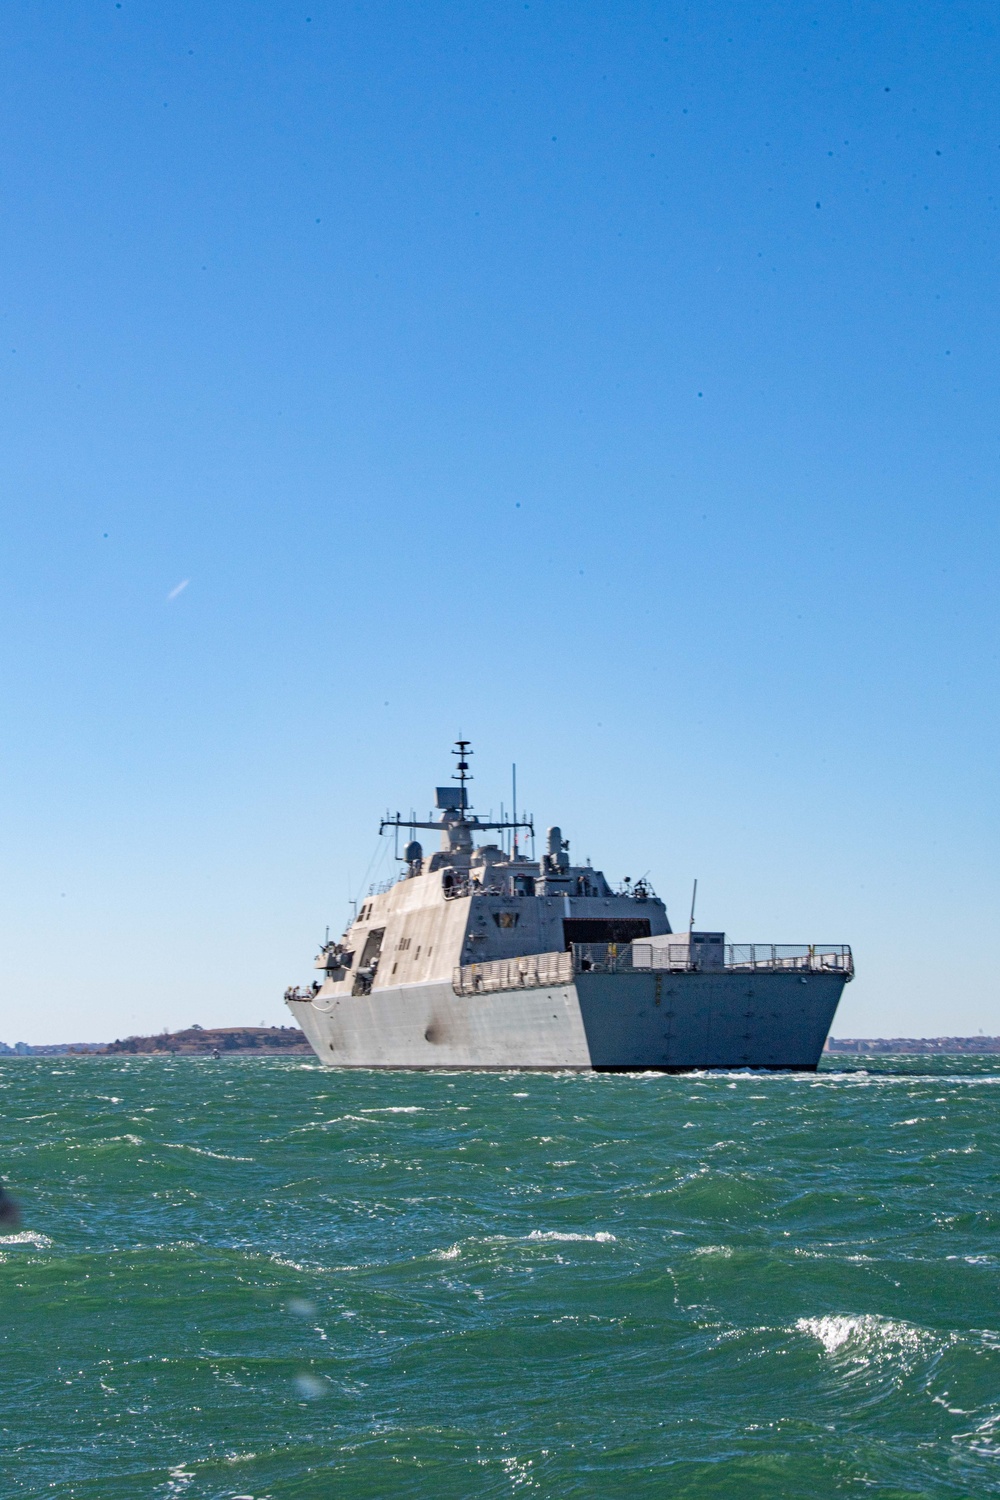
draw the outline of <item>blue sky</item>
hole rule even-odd
[[[850,941],[860,970],[834,1026],[838,1035],[1000,1032],[993,936],[997,901],[997,483],[1000,458],[996,308],[1000,146],[997,19],[993,6],[465,4],[36,4],[5,10],[0,201],[2,923],[0,1037],[32,1041],[98,1039],[189,1024],[283,1022],[282,989],[304,978],[327,923],[338,931],[372,856],[380,812],[426,806],[458,732],[474,740],[477,805],[498,808],[516,759],[525,805],[614,878],[648,872],[680,923],[697,875],[700,920],[743,941]]]

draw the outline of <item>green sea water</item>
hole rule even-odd
[[[322,1500],[326,1497],[667,1497],[980,1496],[1000,1493],[999,1058],[849,1060],[815,1076],[638,1076],[334,1073],[300,1059],[20,1058],[0,1063],[3,1176],[22,1204],[22,1230],[0,1240],[2,1496]]]

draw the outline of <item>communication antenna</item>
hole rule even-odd
[[[698,882],[696,877],[693,884],[692,900],[689,927],[689,931],[693,931],[695,914],[695,908]]]
[[[513,835],[513,857],[516,861],[518,857],[517,813],[516,778],[516,764],[512,764],[512,794],[513,822],[514,826]]]
[[[445,814],[439,821],[435,819],[432,811],[425,822],[412,816],[405,821],[398,812],[381,820],[379,830],[380,836],[387,827],[415,829],[424,828],[444,832],[451,841],[451,830],[460,825],[480,831],[495,829],[502,832],[514,832],[513,850],[516,858],[518,849],[516,834],[519,827],[528,830],[534,839],[533,821],[529,815],[518,822],[516,815],[512,821],[507,821],[502,814],[499,824],[493,820],[492,813],[484,820],[477,816],[467,817],[468,783],[473,779],[469,772],[471,741],[460,738],[454,742],[456,748],[451,752],[457,759],[456,770],[452,777],[460,786],[459,798],[455,798],[453,792],[445,788],[438,788],[437,808]],[[516,800],[516,767],[514,767],[514,795]],[[532,858],[535,846],[532,842]],[[459,847],[451,842],[450,847]]]
[[[451,778],[459,781],[461,790],[461,810],[464,816],[467,804],[466,782],[474,779],[468,774],[469,770],[468,757],[473,753],[469,747],[471,742],[459,738],[455,743],[458,748],[451,752],[457,757],[456,774]]]

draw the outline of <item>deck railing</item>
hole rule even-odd
[[[633,961],[632,947],[630,943],[604,943],[574,944],[571,949],[575,973],[592,971],[609,973],[620,972],[630,972],[637,967]]]
[[[733,944],[726,946],[726,969],[735,971],[756,970],[773,971],[787,969],[810,972],[838,972],[853,978],[854,968],[852,951],[848,945],[793,945]]]
[[[635,964],[631,944],[573,944],[571,951],[543,953],[455,967],[452,986],[457,994],[467,995],[571,983],[576,975],[587,973],[699,972],[702,966],[697,959],[692,960],[686,943],[651,947],[646,939],[641,964]],[[854,977],[852,950],[846,945],[727,944],[723,966],[705,966],[705,971],[718,973],[783,972],[841,974],[848,980]]]
[[[550,952],[455,967],[453,985],[456,993],[466,995],[570,983],[574,976],[573,954],[569,952]]]

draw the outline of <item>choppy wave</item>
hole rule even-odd
[[[12,1455],[11,1500],[55,1494],[74,1500],[183,1496],[190,1500],[331,1500],[390,1496],[675,1495],[686,1500],[803,1500],[862,1490],[893,1497],[1000,1495],[1000,1318],[994,1318],[1000,1220],[992,1173],[1000,1141],[990,1064],[847,1067],[813,1077],[330,1073],[297,1059],[237,1059],[202,1093],[199,1072],[153,1059],[108,1057],[52,1067],[28,1058],[1,1066],[8,1146],[4,1177],[23,1214],[19,1232],[0,1237],[0,1294],[5,1312],[3,1426]]]
[[[6,1235],[0,1235],[0,1246],[29,1246],[33,1248],[43,1249],[51,1247],[52,1241],[47,1235],[26,1230]]]
[[[584,1233],[566,1232],[532,1229],[527,1236],[528,1240],[539,1241],[607,1243],[615,1241],[616,1236],[608,1232],[598,1231],[590,1234]]]
[[[887,1358],[905,1364],[906,1356],[919,1354],[933,1337],[928,1332],[903,1321],[871,1314],[854,1316],[825,1314],[819,1317],[801,1318],[794,1324],[797,1330],[814,1336],[828,1355],[836,1355],[864,1365]]]
[[[251,1162],[254,1158],[229,1153],[214,1151],[208,1148],[188,1143],[164,1142],[164,1148],[170,1150],[180,1150],[187,1151],[193,1154],[217,1160],[236,1162]]]

